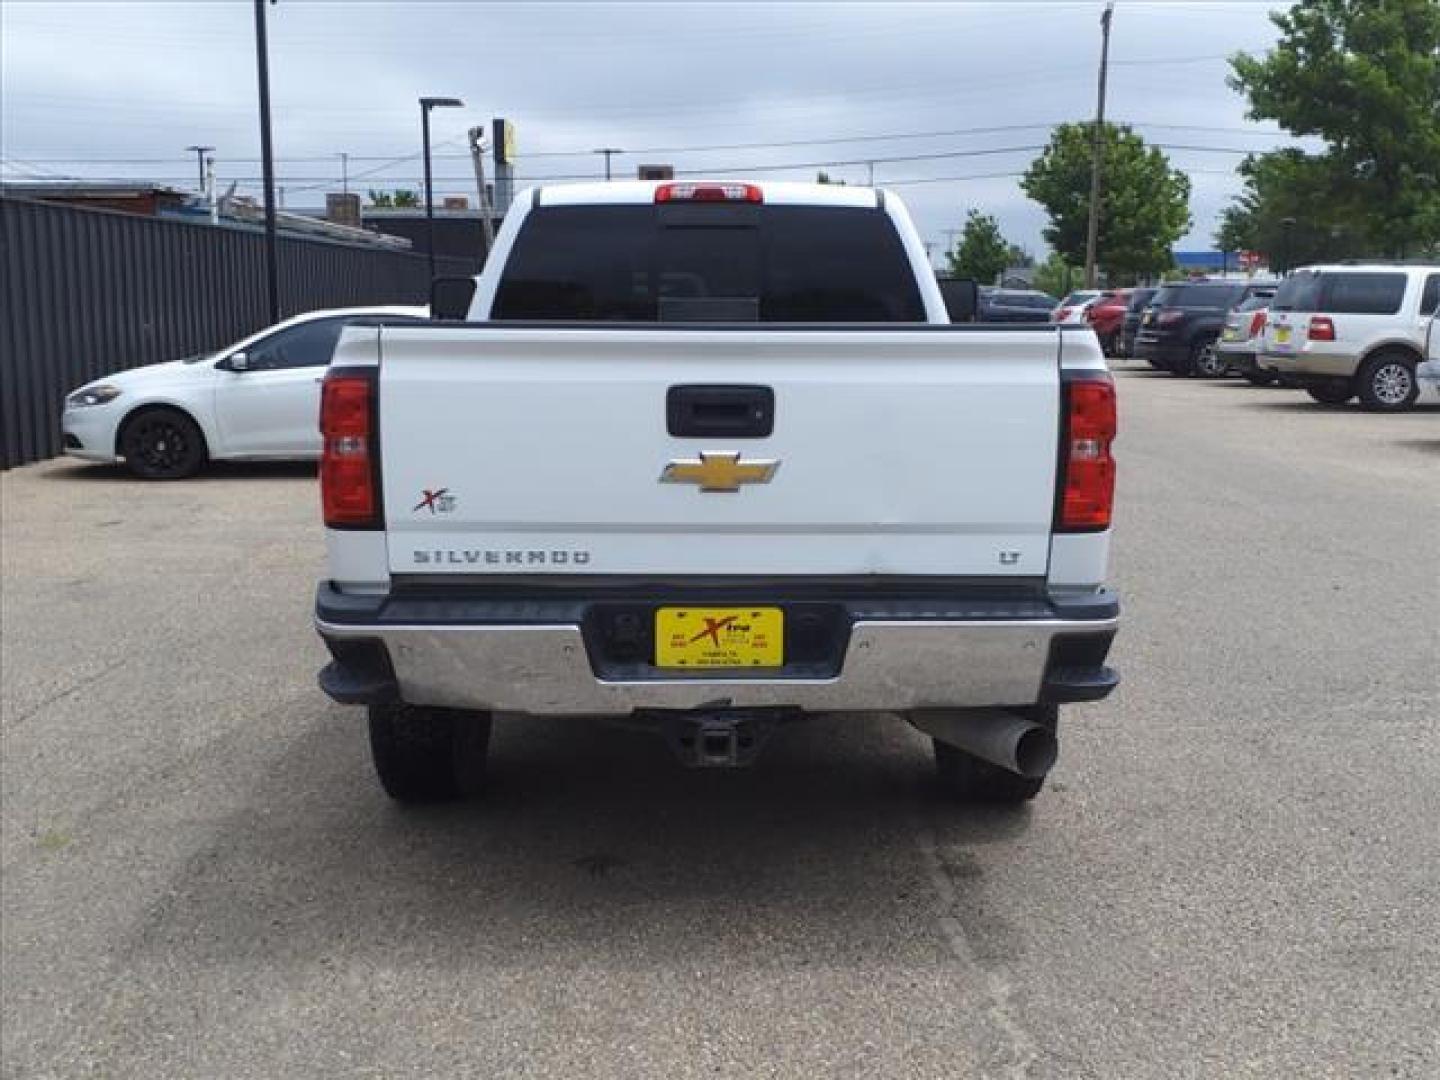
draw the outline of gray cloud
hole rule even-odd
[[[896,183],[928,239],[939,242],[972,205],[998,215],[1008,236],[1040,252],[1043,214],[1020,193],[1017,178],[1035,151],[975,152],[1042,144],[1052,123],[1093,112],[1101,3],[1089,2],[861,4],[612,4],[356,3],[283,1],[269,9],[276,146],[289,206],[318,205],[324,190],[338,187],[340,152],[348,152],[356,187],[418,185],[419,161],[386,162],[418,151],[418,95],[459,95],[469,108],[436,114],[438,192],[467,192],[471,184],[462,133],[471,124],[504,114],[517,124],[524,177],[599,175],[601,161],[587,150],[604,145],[634,151],[616,162],[627,173],[643,158],[720,174],[747,167],[760,177],[811,178],[819,165],[839,178],[864,182],[872,159],[877,183]],[[182,148],[197,141],[217,145],[220,174],[253,191],[259,173],[252,12],[250,3],[9,3],[0,6],[3,36],[3,151],[8,174],[146,177],[193,184],[194,160]],[[1273,130],[1244,120],[1244,102],[1225,87],[1226,54],[1265,49],[1275,38],[1264,3],[1120,0],[1114,26],[1109,114],[1136,125],[1149,140],[1173,146],[1264,149],[1283,141]],[[1185,246],[1208,247],[1218,211],[1237,190],[1237,153],[1176,148],[1171,159],[1193,176],[1195,227]]]

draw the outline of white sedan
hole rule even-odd
[[[318,424],[320,385],[342,327],[429,318],[427,308],[394,306],[313,311],[278,323],[217,352],[123,371],[80,387],[67,396],[62,417],[63,445],[67,454],[93,461],[123,461],[137,476],[149,479],[177,479],[195,474],[208,460],[318,458],[321,446]]]
[[[1082,290],[1073,291],[1059,302],[1051,314],[1051,322],[1058,324],[1085,324],[1084,314],[1087,308],[1098,300],[1104,293],[1100,290]]]

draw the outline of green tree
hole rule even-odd
[[[1111,284],[1126,284],[1141,276],[1160,273],[1173,264],[1172,247],[1190,229],[1189,178],[1171,166],[1162,151],[1149,146],[1126,126],[1106,124],[1102,132],[1104,178],[1099,219],[1097,264],[1104,269]],[[1054,130],[1047,148],[1031,165],[1022,180],[1022,190],[1046,210],[1051,222],[1042,235],[1070,265],[1083,265],[1086,249],[1093,154],[1093,122],[1061,124]]]
[[[1056,252],[1052,252],[1045,261],[1036,268],[1033,280],[1033,287],[1056,298],[1062,298],[1070,292],[1075,283],[1079,281],[1079,274],[1075,269],[1067,264],[1063,256]]]
[[[1309,155],[1300,150],[1288,149],[1249,157],[1237,168],[1245,183],[1245,190],[1223,213],[1214,240],[1222,251],[1254,250],[1266,254],[1273,269],[1284,270],[1310,262],[1329,261],[1365,255],[1372,242],[1363,209],[1346,196],[1345,178],[1337,173],[1337,164],[1327,156]]]
[[[1239,54],[1232,58],[1231,86],[1249,97],[1251,118],[1274,120],[1294,135],[1322,138],[1328,146],[1315,168],[1331,186],[1319,212],[1343,208],[1350,224],[1384,252],[1400,255],[1440,244],[1440,3],[1435,0],[1302,0],[1270,18],[1281,33],[1276,47],[1262,57]]]
[[[968,214],[956,248],[946,254],[950,276],[972,278],[981,284],[992,284],[1009,265],[1011,245],[1006,242],[994,217],[972,209]]]
[[[398,189],[393,192],[375,189],[370,189],[367,194],[370,206],[380,208],[415,208],[421,205],[419,194],[413,190],[403,189]]]

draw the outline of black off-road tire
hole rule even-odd
[[[939,783],[947,795],[959,801],[994,804],[1020,804],[1035,798],[1043,788],[1046,777],[1028,778],[982,760],[939,740],[932,739]],[[1058,706],[1035,706],[1024,713],[1029,718],[1058,732]]]
[[[118,449],[130,471],[142,479],[163,480],[177,480],[196,475],[207,461],[208,453],[203,434],[193,419],[180,410],[166,407],[147,407],[139,409],[124,421],[118,439]]]
[[[402,803],[436,803],[472,797],[481,791],[492,723],[491,714],[484,712],[399,705],[381,705],[368,707],[369,732],[373,763],[382,786],[390,797]]]
[[[1415,360],[1403,352],[1389,351],[1379,353],[1366,360],[1361,366],[1355,380],[1357,394],[1362,405],[1368,410],[1380,412],[1395,412],[1404,411],[1412,407],[1419,391]]]
[[[1354,391],[1347,383],[1337,382],[1332,384],[1314,384],[1305,388],[1307,393],[1312,399],[1321,404],[1336,406],[1346,404],[1354,395]]]

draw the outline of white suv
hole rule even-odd
[[[1316,401],[1337,405],[1358,396],[1363,406],[1380,411],[1398,411],[1412,407],[1419,393],[1417,366],[1423,362],[1429,320],[1440,306],[1440,265],[1372,264],[1319,265],[1296,271],[1282,283],[1272,303],[1257,361],[1262,369],[1275,372],[1283,384],[1305,388]]]

